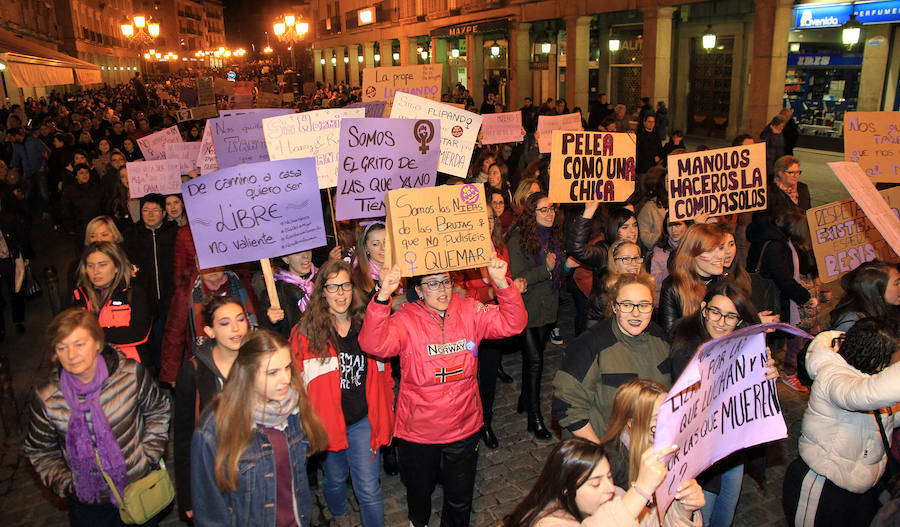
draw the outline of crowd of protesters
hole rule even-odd
[[[555,204],[548,199],[549,156],[537,151],[538,116],[572,113],[564,99],[508,105],[486,86],[480,108],[463,85],[452,86],[442,99],[481,113],[521,110],[523,142],[476,146],[466,179],[439,174],[438,184],[485,183],[494,255],[486,268],[401,279],[399,268],[389,266],[383,220],[338,222],[327,247],[274,258],[277,306],[271,305],[257,265],[198,269],[189,216],[179,195],[129,198],[126,163],[143,160],[136,139],[177,124],[185,141],[200,141],[204,122],[176,120],[181,88],[191,84],[192,74],[181,75],[35,99],[0,109],[0,267],[16,331],[25,332],[25,294],[14,277],[42,247],[32,239],[36,223],[44,223],[72,239],[65,296],[69,306],[45,330],[59,366],[33,394],[25,450],[45,486],[68,501],[72,525],[119,525],[119,497],[128,485],[150,473],[166,452],[170,421],[174,426],[175,481],[181,518],[196,525],[310,525],[312,485],[321,485],[333,525],[351,525],[347,487],[356,495],[362,526],[384,525],[381,472],[403,478],[410,526],[428,524],[434,488],[443,486],[442,526],[469,525],[479,446],[502,448],[491,425],[497,381],[515,382],[500,366],[503,353],[523,353],[518,409],[522,432],[543,443],[559,439],[529,495],[502,521],[505,526],[603,525],[732,525],[745,468],[760,464],[758,450],[739,451],[677,487],[676,502],[661,522],[651,496],[666,474],[665,451],[653,452],[653,435],[662,398],[701,344],[745,326],[779,320],[819,334],[819,303],[832,300],[820,287],[805,217],[811,198],[796,158],[789,111],[777,115],[760,134],[737,136],[734,145],[763,141],[767,146],[768,209],[754,212],[670,222],[666,186],[666,156],[686,151],[682,131],[670,129],[666,105],[645,99],[638,109],[609,104],[604,93],[581,117],[586,130],[636,133],[636,192],[622,203]],[[784,503],[790,525],[867,525],[879,510],[878,484],[885,473],[894,423],[889,408],[900,400],[894,355],[899,349],[900,274],[895,264],[867,262],[845,276],[829,329],[812,341],[772,333],[767,377],[811,397],[801,430],[800,453],[785,476]],[[360,90],[344,84],[297,88],[293,105],[298,111],[345,106],[360,99]],[[575,300],[575,326],[561,331],[557,317],[561,296]],[[239,78],[279,87],[279,76],[269,67],[240,72]],[[544,371],[547,342],[567,345],[559,371]],[[544,407],[542,379],[553,379],[552,406]]]

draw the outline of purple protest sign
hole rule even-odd
[[[314,158],[301,158],[240,165],[208,173],[184,183],[181,188],[185,206],[191,219],[191,229],[201,269],[234,264],[289,254],[325,245],[325,231]]]
[[[279,116],[294,113],[294,109],[259,109],[251,112],[242,112],[225,117],[221,117],[209,120],[219,168],[225,168],[244,163],[255,163],[269,160],[261,122],[263,118]]]
[[[347,105],[345,108],[364,108],[366,118],[379,118],[383,117],[387,101],[361,101],[363,102],[358,102]]]
[[[661,522],[681,482],[695,477],[717,461],[738,450],[787,437],[787,432],[774,380],[765,378],[767,357],[765,330],[774,328],[806,338],[813,338],[796,327],[780,323],[757,325],[738,330],[727,336],[706,342],[701,346],[666,396],[658,415],[654,448],[658,450],[676,444],[680,449],[666,460],[668,475],[655,493]]]
[[[343,220],[385,216],[384,198],[387,191],[403,188],[431,187],[435,184],[437,167],[440,155],[440,120],[368,118],[343,118],[341,122],[338,161],[338,179],[336,199],[336,219]]]

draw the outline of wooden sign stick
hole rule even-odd
[[[336,246],[340,244],[339,234],[336,226],[335,215],[336,213],[331,194],[331,188],[325,190],[328,196],[330,209],[330,215],[333,228],[333,232]],[[344,249],[350,249],[348,248],[341,248]]]
[[[268,295],[271,307],[278,309],[281,308],[277,293],[275,286],[273,271],[270,259],[266,258],[259,260],[261,266]]]

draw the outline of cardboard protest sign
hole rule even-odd
[[[363,102],[380,101],[387,101],[387,106],[382,115],[386,116],[390,114],[391,108],[391,102],[397,93],[407,93],[435,101],[440,101],[442,90],[442,82],[443,64],[425,64],[424,65],[398,66],[367,68],[363,68],[362,98]]]
[[[899,260],[897,253],[888,245],[884,238],[868,218],[857,202],[852,199],[848,199],[809,209],[807,215],[812,243],[820,278],[825,282],[834,281],[863,263],[877,259],[882,261],[895,262]],[[879,192],[894,214],[900,217],[900,186]]]
[[[211,105],[198,106],[198,107],[182,109],[176,111],[176,117],[179,122],[212,118],[218,117],[218,111],[215,104],[209,104]]]
[[[198,94],[196,88],[191,86],[181,86],[179,90],[179,101],[186,106],[191,107],[198,106]]]
[[[635,183],[635,162],[636,148],[634,135],[626,133],[563,131],[554,130],[552,134],[552,152],[549,170],[549,200],[554,203],[584,202],[597,200],[609,202],[625,201],[634,191]]]
[[[235,83],[221,78],[214,78],[213,80],[214,92],[216,95],[229,96],[234,94],[234,89]]]
[[[776,381],[765,379],[767,355],[764,330],[773,327],[806,338],[813,338],[796,327],[787,324],[771,323],[742,328],[727,336],[706,342],[701,346],[666,396],[658,415],[654,449],[659,450],[674,444],[680,448],[666,460],[668,474],[655,493],[661,523],[680,483],[695,477],[717,461],[738,450],[787,437],[787,431],[777,394]]]
[[[205,269],[284,255],[325,245],[325,230],[314,161],[311,157],[249,164],[231,167],[200,176],[184,183],[181,187],[185,205],[191,220],[191,228],[200,268]]]
[[[856,202],[862,209],[868,218],[896,254],[900,254],[900,218],[879,195],[871,180],[856,163],[840,162],[827,163]]]
[[[522,141],[524,136],[520,111],[497,113],[483,115],[482,134],[481,142],[486,145]]]
[[[390,190],[385,198],[387,230],[390,234],[391,264],[401,266],[403,276],[412,276],[487,266],[493,252],[488,223],[488,207],[482,183],[428,188]]]
[[[202,106],[206,105],[215,104],[215,94],[214,85],[212,77],[197,77],[197,87],[198,105]]]
[[[261,122],[264,117],[272,117],[293,113],[293,109],[265,109],[252,112],[242,112],[226,117],[221,117],[210,120],[212,135],[216,150],[219,169],[243,163],[251,163],[269,160]]]
[[[200,151],[196,163],[199,169],[199,174],[205,174],[214,171],[218,169],[218,162],[213,141],[210,123],[207,121],[205,125],[204,132],[202,137]]]
[[[345,108],[365,108],[365,118],[379,118],[385,116],[385,109],[388,101],[369,101],[367,102],[358,102],[347,105]]]
[[[428,187],[435,185],[441,133],[439,120],[427,120],[371,118],[344,118],[341,123],[338,157],[338,176],[335,208],[337,220],[378,217],[385,215],[384,196],[387,191],[403,188]]]
[[[253,100],[253,96],[248,94],[236,94],[228,96],[228,107],[232,109],[247,109],[251,108]]]
[[[260,92],[256,98],[256,108],[266,108],[281,107],[282,103],[282,99],[280,94],[271,93],[267,92]]]
[[[166,145],[166,159],[170,160],[174,160],[180,163],[181,170],[180,174],[187,174],[193,170],[199,172],[197,162],[202,146],[202,142],[195,142],[171,143]]]
[[[581,114],[576,112],[567,114],[554,116],[542,115],[538,116],[537,138],[540,153],[547,153],[551,152],[552,144],[552,133],[554,130],[571,131],[582,131],[583,129]]]
[[[440,131],[441,151],[438,171],[462,178],[466,177],[473,150],[482,121],[482,116],[444,104],[405,93],[398,92],[395,96],[390,118],[425,119],[439,119],[441,123]]]
[[[365,110],[361,108],[348,109],[343,108],[312,111],[262,119],[263,131],[270,160],[275,160],[306,157],[312,157],[316,159],[317,172],[320,188],[330,188],[337,185],[338,153],[338,143],[342,119],[353,117],[363,118]]]
[[[669,213],[671,221],[684,221],[692,219],[701,214],[712,216],[766,209],[767,203],[766,170],[766,145],[762,143],[668,156],[668,175]]]
[[[872,182],[900,182],[900,112],[845,112],[843,121],[845,161],[858,163]]]
[[[181,188],[181,160],[160,159],[162,160],[126,162],[130,198],[139,198],[147,194],[156,193],[165,195],[179,193]]]
[[[255,87],[255,81],[234,81],[234,95],[252,95]]]
[[[175,143],[184,142],[177,126],[173,126],[138,139],[136,141],[143,155],[144,159],[148,161],[165,159],[165,145],[168,143]]]

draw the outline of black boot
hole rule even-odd
[[[550,441],[552,439],[552,435],[544,424],[541,412],[528,412],[527,430],[533,433],[536,440],[544,442]]]
[[[392,444],[391,445],[383,446],[382,449],[383,466],[386,474],[393,476],[399,474],[399,460],[396,446]]]
[[[498,365],[497,372],[497,377],[502,383],[509,384],[513,383],[513,378],[503,369],[502,363]]]
[[[498,448],[499,444],[498,440],[496,436],[493,431],[490,423],[485,423],[481,431],[481,437],[487,448],[493,450]]]
[[[518,414],[522,414],[526,413],[527,407],[526,400],[526,396],[523,388],[518,399],[517,406],[516,410]]]

